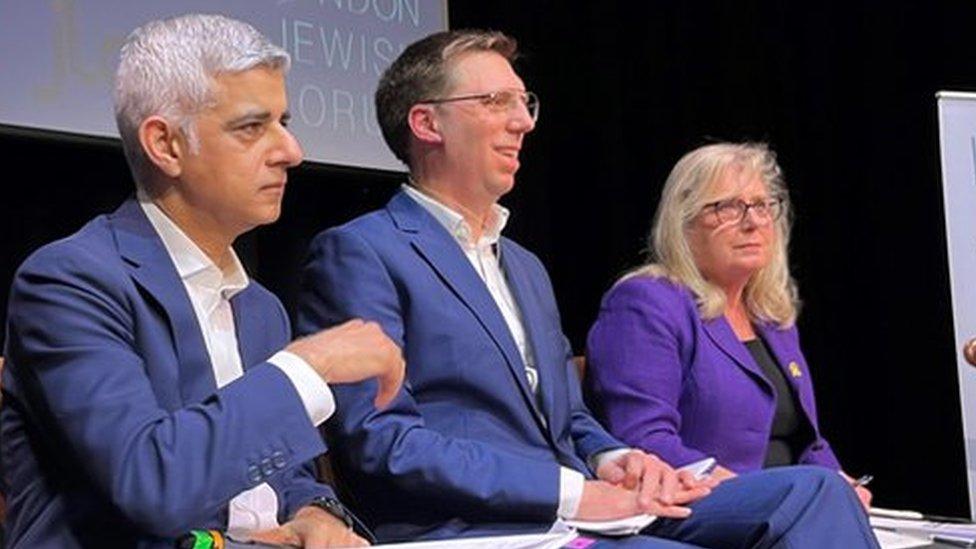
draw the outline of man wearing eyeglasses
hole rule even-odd
[[[535,127],[540,102],[512,69],[516,41],[498,32],[454,31],[432,35],[408,47],[383,75],[376,94],[377,112],[386,142],[410,170],[409,183],[382,209],[320,234],[313,242],[304,273],[298,328],[304,334],[357,317],[377,321],[403,349],[408,369],[404,387],[388,408],[378,413],[367,404],[372,381],[334,388],[338,412],[328,432],[340,479],[354,488],[359,511],[382,541],[544,531],[557,519],[610,520],[646,513],[673,518],[652,523],[653,534],[704,545],[771,546],[809,540],[817,547],[872,547],[873,541],[857,502],[837,474],[810,470],[736,479],[720,486],[677,472],[657,458],[628,448],[608,434],[585,408],[547,274],[536,256],[500,234],[510,213],[496,202],[513,188],[523,140]],[[674,547],[671,541],[633,538],[629,543]]]

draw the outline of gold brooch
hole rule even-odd
[[[791,361],[788,366],[789,371],[791,376],[795,378],[802,377],[802,373],[800,368],[797,362]]]

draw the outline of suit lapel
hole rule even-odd
[[[425,210],[411,198],[401,191],[388,204],[387,209],[397,227],[404,232],[410,234],[411,246],[431,267],[442,281],[471,312],[501,352],[526,405],[536,411],[535,400],[526,380],[524,365],[514,340],[503,317],[485,284],[451,235]],[[535,416],[541,427],[542,423],[536,412]]]
[[[121,256],[126,260],[132,279],[153,299],[158,303],[169,325],[179,363],[180,394],[185,404],[200,402],[216,390],[213,370],[202,334],[188,295],[171,259],[162,242],[136,200],[130,198],[110,217]]]
[[[559,370],[565,368],[569,357],[556,355],[556,349],[562,349],[561,345],[554,347],[549,344],[553,335],[548,331],[552,326],[552,321],[544,316],[546,310],[538,293],[534,288],[530,271],[513,251],[513,247],[506,238],[499,241],[501,266],[520,312],[524,331],[535,359],[542,412],[545,422],[539,422],[540,428],[562,464],[583,473],[588,479],[593,477],[584,461],[579,458],[569,438],[560,439],[558,435],[570,420],[570,405],[564,398],[558,407],[555,402],[557,394],[567,395],[566,383],[575,383],[575,376],[565,378]]]
[[[804,391],[799,390],[802,376],[807,374],[800,367],[800,361],[799,350],[784,337],[785,332],[767,323],[759,323],[756,328],[760,335],[766,343],[768,348],[773,356],[778,367],[787,381],[811,423],[813,424],[814,414],[810,407],[811,403],[806,400]]]
[[[741,341],[740,341],[723,315],[713,319],[702,321],[706,333],[719,349],[736,363],[740,367],[757,379],[767,392],[773,394],[773,388],[762,372],[760,368]]]
[[[269,311],[258,304],[255,300],[257,294],[254,289],[253,282],[249,286],[231,298],[231,307],[233,312],[238,349],[241,360],[242,369],[246,371],[251,367],[263,362],[268,358],[267,351],[267,339],[268,321],[265,317]]]
[[[517,261],[505,239],[500,239],[499,244],[501,265],[522,317],[522,324],[536,361],[536,367],[539,377],[539,388],[543,412],[549,420],[549,428],[552,429],[553,395],[554,380],[550,368],[544,366],[550,364],[560,365],[561,360],[555,360],[549,356],[548,347],[544,344],[546,335],[539,332],[549,325],[542,316],[542,309],[531,289],[530,278],[523,265]]]

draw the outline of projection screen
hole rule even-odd
[[[0,2],[0,124],[85,135],[118,137],[111,106],[111,85],[120,44],[131,30],[147,20],[192,12],[219,13],[249,22],[291,53],[294,65],[289,76],[289,99],[293,117],[292,128],[305,149],[306,160],[339,165],[398,171],[405,170],[384,145],[375,117],[372,96],[380,74],[407,44],[430,33],[447,29],[447,0],[169,0],[161,2],[102,0],[40,0]]]

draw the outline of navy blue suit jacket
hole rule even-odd
[[[325,449],[292,384],[281,370],[265,361],[289,342],[288,319],[278,299],[254,281],[231,300],[245,375],[218,390],[205,344],[188,296],[169,255],[136,201],[130,199],[111,215],[97,217],[76,234],[38,250],[17,270],[9,303],[3,386],[5,395],[1,418],[3,467],[8,493],[7,537],[11,547],[172,546],[171,538],[191,528],[225,528],[229,500],[242,491],[267,481],[278,494],[281,522],[314,497],[333,495],[329,488],[315,482],[308,461]]]
[[[477,534],[544,529],[555,519],[559,498],[559,465],[590,475],[585,459],[601,451],[623,446],[599,425],[584,406],[568,343],[563,335],[552,289],[544,268],[535,256],[507,238],[499,242],[501,263],[521,314],[539,369],[541,398],[537,401],[527,385],[523,361],[503,317],[485,285],[455,240],[425,209],[401,192],[383,209],[321,234],[314,240],[304,273],[297,331],[307,333],[356,317],[379,322],[387,334],[402,347],[408,368],[404,388],[389,408],[378,412],[371,404],[376,381],[336,388],[338,411],[329,427],[330,447],[341,471],[353,484],[360,514],[371,522],[380,540]]]

